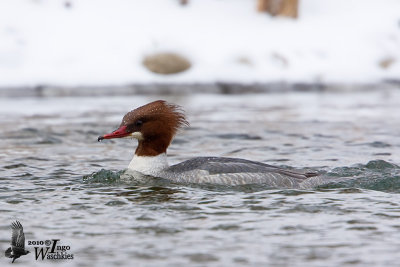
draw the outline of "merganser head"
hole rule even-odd
[[[138,146],[135,153],[138,156],[156,156],[162,153],[165,153],[173,138],[178,129],[185,125],[189,125],[180,106],[168,103],[162,100],[158,100],[140,107],[127,113],[123,118],[119,128],[111,133],[98,137],[98,142],[104,139],[123,138],[133,138],[138,140]]]

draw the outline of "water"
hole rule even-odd
[[[361,93],[303,93],[252,95],[197,95],[174,97],[161,96],[41,98],[5,98],[0,100],[0,200],[0,248],[3,252],[9,245],[11,234],[10,223],[17,218],[23,224],[27,241],[37,240],[60,239],[61,245],[68,245],[75,259],[59,261],[64,266],[348,266],[400,266],[400,153],[400,126],[398,118],[400,111],[400,92],[395,90],[378,90]],[[98,143],[97,137],[116,128],[125,112],[156,99],[164,99],[184,106],[192,126],[180,132],[169,149],[170,163],[176,163],[194,156],[224,156],[245,158],[282,166],[291,166],[306,170],[317,170],[326,174],[334,182],[312,190],[292,190],[270,189],[259,186],[246,186],[235,188],[216,186],[191,186],[161,183],[141,184],[128,184],[119,180],[119,176],[131,159],[135,143],[129,140],[110,140]],[[27,246],[31,253],[15,261],[28,266],[54,265],[52,260],[35,261],[34,246]],[[2,266],[11,260],[2,257]]]

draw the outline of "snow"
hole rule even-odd
[[[133,83],[164,82],[188,82],[205,83],[218,81],[247,83],[260,82],[308,82],[371,83],[400,78],[400,0],[300,0],[299,19],[274,18],[264,13],[256,13],[256,0],[189,0],[188,6],[181,6],[177,0],[70,0],[71,8],[65,8],[65,0],[0,0],[0,87],[15,86],[33,86],[43,84],[69,86],[90,85],[121,85]],[[174,75],[162,75],[151,73],[142,66],[143,56],[157,52],[176,52],[189,58],[193,65],[188,71]],[[393,62],[385,69],[379,63],[386,58]]]

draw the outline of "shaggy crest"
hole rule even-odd
[[[174,136],[178,129],[184,126],[188,126],[189,124],[186,120],[184,113],[181,107],[177,105],[169,103],[163,100],[158,100],[153,102],[152,102],[131,111],[126,114],[123,118],[120,126],[126,126],[135,121],[139,120],[146,121],[157,120],[162,121],[164,127],[170,131]]]

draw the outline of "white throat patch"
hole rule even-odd
[[[139,140],[143,140],[144,139],[142,133],[140,132],[134,132],[125,137],[126,138],[130,138]]]
[[[128,167],[128,169],[134,170],[146,175],[155,176],[163,170],[167,168],[168,168],[167,156],[165,152],[156,156],[140,156],[134,155],[134,156],[130,163]]]

